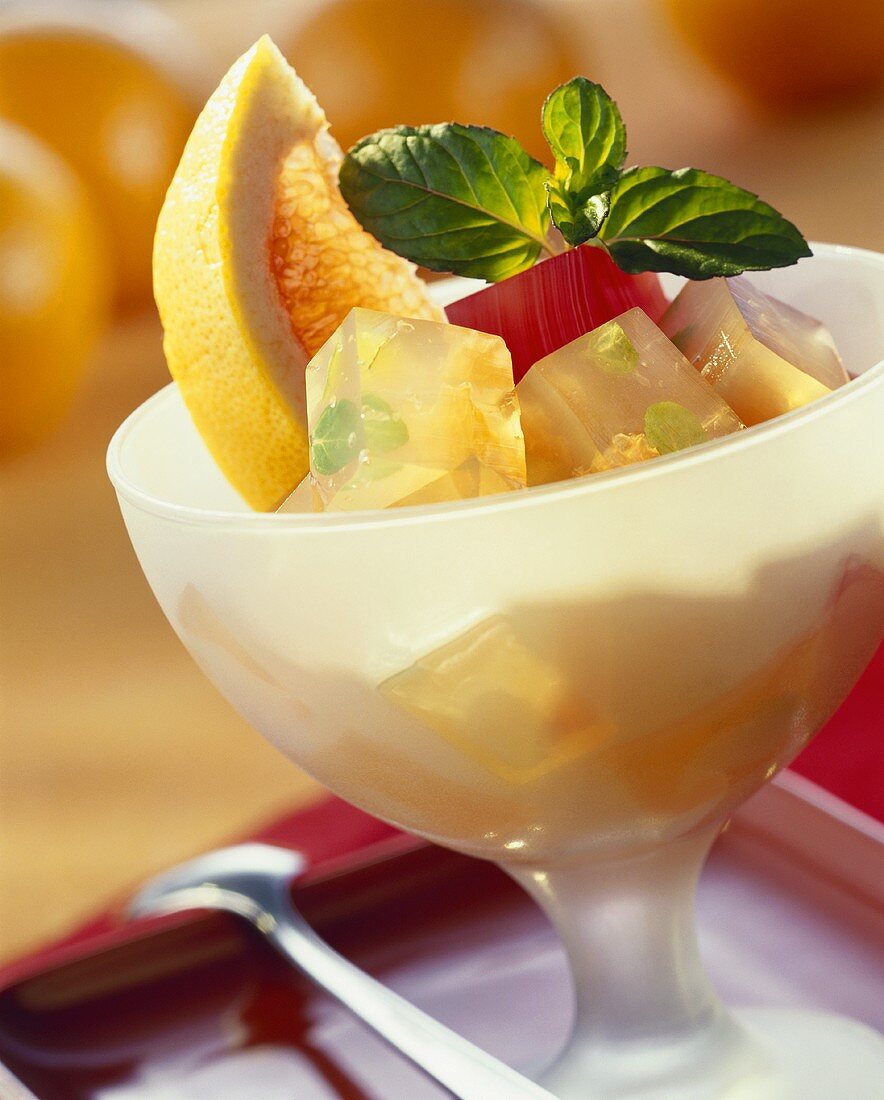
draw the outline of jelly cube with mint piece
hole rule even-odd
[[[683,449],[739,430],[745,425],[640,308],[633,308],[536,363],[517,386],[526,441],[529,484],[535,485],[618,467]]]
[[[761,292],[745,277],[688,282],[660,320],[662,329],[717,391],[730,404],[746,424],[755,424],[810,403],[849,380],[828,330],[817,320]]]
[[[509,353],[502,339],[443,323],[398,318],[378,311],[355,308],[309,363],[306,379],[311,479],[316,510],[371,509],[456,499],[523,488],[526,482],[524,445]]]
[[[519,381],[534,363],[580,336],[633,307],[640,307],[656,322],[669,305],[655,273],[628,274],[622,271],[602,248],[585,245],[571,250],[446,306],[446,314],[452,323],[502,336],[512,355],[515,380]]]

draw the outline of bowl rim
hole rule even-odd
[[[591,496],[614,486],[662,477],[672,469],[706,464],[724,454],[736,453],[791,431],[863,397],[868,389],[884,383],[884,358],[836,390],[802,407],[736,433],[692,447],[687,453],[677,452],[633,465],[506,493],[449,502],[413,506],[403,509],[375,509],[359,511],[312,513],[288,513],[207,509],[172,502],[144,490],[124,472],[123,454],[130,436],[150,419],[162,412],[177,391],[176,382],[169,383],[131,412],[113,434],[107,450],[107,472],[119,498],[143,512],[187,525],[285,529],[313,533],[343,529],[364,530],[376,527],[400,526],[531,507],[575,497]],[[855,247],[812,242],[815,254],[872,260],[884,272],[884,253]]]

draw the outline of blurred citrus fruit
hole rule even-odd
[[[840,0],[836,5],[829,0],[665,0],[674,22],[693,49],[726,79],[756,99],[773,106],[798,107],[869,90],[884,83],[884,3],[880,0]]]
[[[86,182],[104,222],[112,250],[117,297],[122,304],[145,302],[150,296],[150,253],[157,212],[198,109],[209,90],[179,28],[158,11],[130,0],[105,3],[83,0],[48,3],[38,1],[6,5],[0,13],[0,115],[20,124],[58,151]]]
[[[105,320],[107,289],[105,263],[91,210],[79,180],[60,158],[31,135],[9,124],[0,122],[0,458],[22,451],[53,429],[68,407],[95,340]]]
[[[154,256],[154,290],[165,332],[164,345],[168,363],[196,425],[219,466],[244,499],[257,509],[274,509],[308,472],[304,367],[354,305],[387,310],[402,316],[443,318],[410,264],[386,250],[359,226],[337,190],[340,150],[328,133],[325,114],[271,41],[266,36],[234,64],[206,105],[188,141],[159,217]]]
[[[487,125],[518,137],[530,153],[545,162],[550,156],[540,130],[540,109],[548,92],[586,67],[574,53],[562,29],[542,6],[525,0],[331,0],[303,25],[285,51],[290,61],[327,109],[336,138],[345,149],[366,134],[385,126],[455,121]]]

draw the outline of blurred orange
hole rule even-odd
[[[201,78],[201,65],[191,57],[179,27],[156,10],[131,0],[97,3],[86,0],[6,5],[0,18],[0,115],[22,125],[58,151],[76,169],[86,183],[101,214],[112,250],[117,301],[127,304],[144,302],[150,295],[150,258],[156,217],[189,131],[207,91]]]
[[[106,265],[99,234],[83,187],[63,161],[34,137],[9,124],[0,122],[0,458],[5,458],[27,448],[53,429],[66,411],[106,316],[107,294]]]
[[[488,125],[519,138],[529,152],[545,161],[550,155],[540,132],[540,111],[547,93],[579,71],[579,63],[562,29],[542,6],[523,0],[332,0],[302,27],[284,53],[326,109],[335,137],[345,149],[370,132],[385,126],[453,121]]]
[[[794,108],[872,90],[884,83],[884,0],[735,0],[664,0],[675,23],[694,50],[721,75],[754,98],[769,105]]]

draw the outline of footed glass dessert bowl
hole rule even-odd
[[[853,379],[809,406],[749,430],[636,466],[484,499],[387,511],[285,515],[252,512],[236,497],[205,450],[174,385],[157,394],[126,421],[110,444],[109,467],[132,543],[161,607],[200,667],[255,728],[329,788],[371,813],[452,848],[498,862],[534,896],[558,927],[572,963],[577,1011],[570,1042],[552,1067],[525,1067],[561,1098],[637,1097],[675,1099],[865,1097],[884,1068],[881,1039],[861,1025],[829,1015],[782,1010],[725,1011],[699,962],[693,920],[694,887],[710,844],[736,807],[795,756],[843,700],[884,635],[884,361],[884,258],[861,250],[817,245],[813,260],[753,277],[761,287],[829,325]]]

